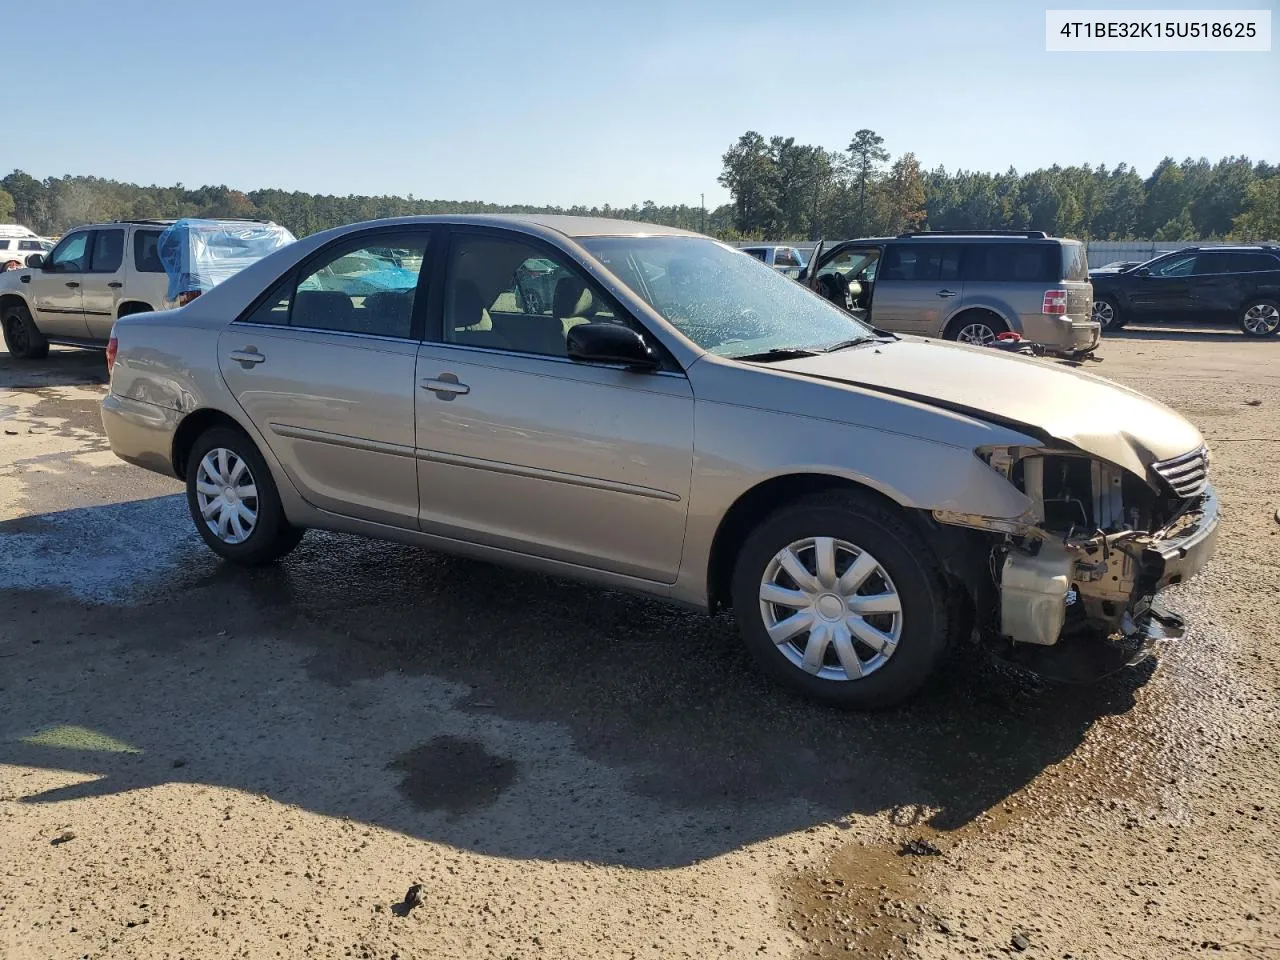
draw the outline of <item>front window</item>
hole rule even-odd
[[[817,349],[872,335],[869,328],[798,283],[718,242],[694,237],[603,237],[581,239],[582,245],[684,335],[704,349],[721,356],[739,357],[786,349]]]
[[[85,271],[88,259],[88,243],[89,235],[86,231],[69,235],[63,239],[51,253],[48,262],[48,269],[53,272],[64,273],[80,273]]]
[[[1150,275],[1161,277],[1182,277],[1191,275],[1197,258],[1194,254],[1179,256],[1173,256],[1157,264],[1151,265],[1149,269]]]

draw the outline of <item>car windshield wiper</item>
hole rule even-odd
[[[763,362],[816,356],[817,352],[809,349],[795,348],[776,348],[756,353],[731,357],[735,360],[753,362]]]
[[[880,338],[873,336],[863,336],[845,340],[826,346],[821,349],[821,353],[829,353],[844,349],[862,345],[867,343],[878,342]]]

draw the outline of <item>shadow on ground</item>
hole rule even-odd
[[[67,801],[177,782],[219,785],[492,855],[667,867],[695,862],[760,840],[855,814],[888,816],[900,825],[927,820],[942,830],[963,826],[1074,750],[1098,716],[1129,710],[1149,668],[1091,687],[1041,687],[961,650],[953,654],[936,689],[902,709],[878,715],[844,714],[801,702],[769,686],[750,669],[728,616],[710,619],[619,593],[399,546],[312,532],[292,556],[275,568],[249,572],[221,564],[199,544],[177,496],[45,515],[0,524],[0,762],[76,773],[60,786],[8,796],[30,803]]]
[[[1157,324],[1139,325],[1131,323],[1120,329],[1107,331],[1104,335],[1104,340],[1139,340],[1194,341],[1220,343],[1230,339],[1244,341],[1244,336],[1237,325],[1224,323],[1219,324],[1168,323],[1162,322]]]

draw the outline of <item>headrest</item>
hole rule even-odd
[[[484,316],[484,303],[478,287],[470,281],[461,281],[454,286],[452,320],[455,331],[477,326],[482,323]]]
[[[553,313],[557,318],[582,317],[592,317],[598,309],[594,295],[585,282],[574,276],[560,278],[555,287],[553,301]]]

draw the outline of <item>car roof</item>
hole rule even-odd
[[[705,238],[705,235],[679,228],[638,221],[598,217],[540,214],[473,214],[410,216],[375,220],[343,225],[326,232],[335,235],[349,229],[365,229],[378,226],[404,226],[418,224],[445,224],[505,227],[528,232],[531,227],[537,232],[549,230],[573,238],[637,236],[681,236]]]

